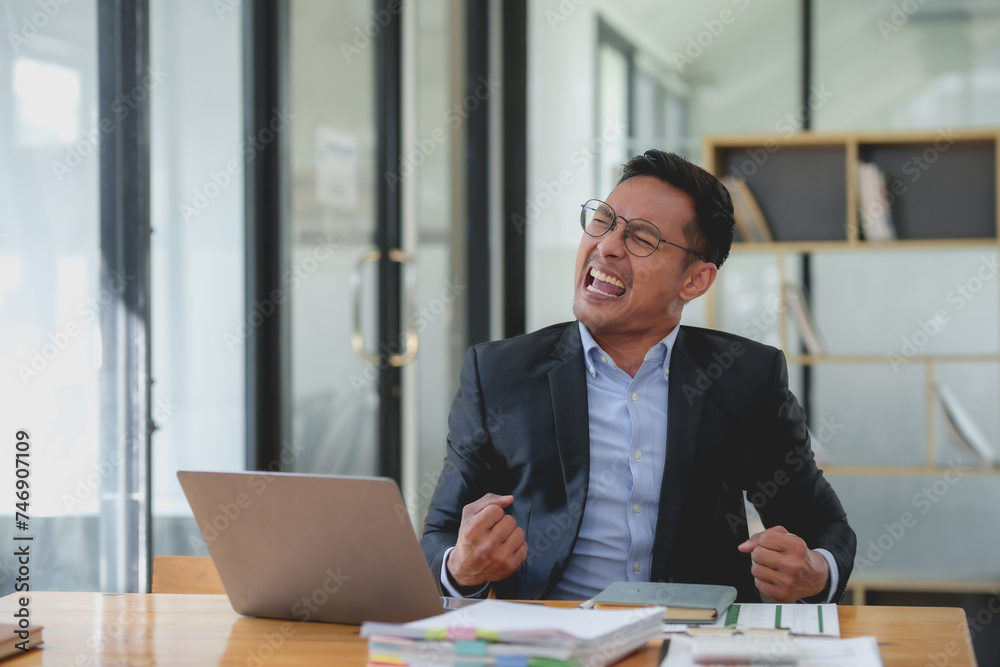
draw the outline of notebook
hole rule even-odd
[[[42,626],[29,626],[25,628],[13,623],[9,624],[0,624],[0,659],[22,654],[31,649],[37,648],[39,644],[43,643]]]
[[[297,620],[359,624],[365,621],[406,622],[442,613],[444,609],[435,579],[428,568],[396,482],[388,478],[333,476],[257,472],[235,473],[179,471],[177,475],[234,610],[242,615]]]
[[[656,605],[666,607],[665,620],[675,622],[702,623],[712,622],[719,618],[736,599],[737,591],[732,586],[700,584],[652,582],[629,582],[623,581],[611,584],[595,597],[588,601],[587,605],[597,609],[609,609]]]

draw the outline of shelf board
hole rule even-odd
[[[818,133],[804,131],[792,134],[782,133],[727,133],[706,135],[703,139],[703,144],[716,150],[730,150],[751,149],[763,146],[846,146],[852,143],[866,145],[888,145],[934,143],[947,133],[943,130],[927,130],[923,131],[890,132],[824,132]],[[996,129],[982,128],[949,128],[946,136],[958,143],[972,143],[997,141],[1000,135]]]
[[[847,364],[882,364],[891,363],[887,354],[877,355],[816,355],[786,354],[787,363],[802,365]],[[985,354],[955,354],[915,355],[909,358],[906,363],[915,364],[942,363],[959,363],[1000,362],[1000,354]]]
[[[852,577],[847,585],[848,590],[854,590],[895,592],[990,593],[995,593],[1000,586],[1000,579],[990,578],[979,580],[954,580],[934,578],[902,578],[865,579]]]
[[[968,467],[956,468],[940,466],[870,466],[829,465],[820,467],[826,475],[853,476],[939,476],[949,471],[961,471],[961,476],[972,475],[1000,475],[1000,468],[990,467]]]
[[[850,242],[846,240],[840,241],[796,241],[774,242],[734,242],[732,246],[732,254],[753,253],[803,253],[853,251],[899,251],[914,250],[971,249],[982,248],[997,249],[999,241],[995,238],[982,238],[980,239],[902,239],[890,241],[873,242],[865,241]]]

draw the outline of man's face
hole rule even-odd
[[[639,218],[649,221],[657,227],[663,240],[689,247],[683,231],[695,215],[693,201],[688,195],[670,185],[651,176],[637,176],[624,181],[615,188],[606,200],[618,216],[616,228],[597,238],[582,233],[576,264],[573,313],[594,334],[636,334],[644,337],[659,331],[664,335],[677,324],[684,301],[680,297],[685,282],[700,263],[696,260],[687,268],[689,253],[662,242],[649,257],[637,257],[626,250],[624,239],[624,221]]]

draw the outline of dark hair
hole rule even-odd
[[[652,176],[675,187],[690,196],[694,202],[695,220],[693,224],[688,224],[685,229],[685,236],[689,243],[708,260],[720,268],[729,254],[734,237],[733,204],[728,190],[712,175],[700,167],[675,154],[652,149],[630,159],[624,166],[618,184],[637,176]]]

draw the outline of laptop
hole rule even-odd
[[[396,482],[387,478],[252,472],[235,473],[179,471],[177,475],[234,610],[243,615],[296,620],[356,624],[366,621],[406,622],[442,613],[444,608],[435,578],[429,570]]]

